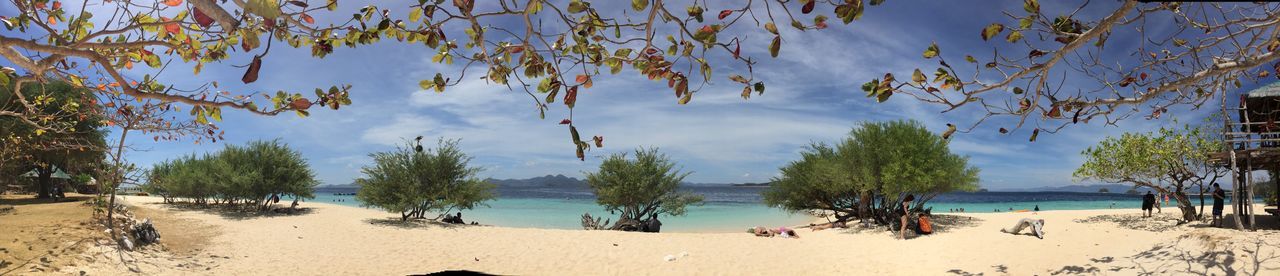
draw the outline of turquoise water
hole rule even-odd
[[[499,199],[487,202],[490,206],[462,212],[466,222],[477,221],[482,224],[510,227],[564,229],[579,229],[583,212],[590,212],[593,216],[616,220],[617,214],[610,214],[597,205],[590,191],[578,188],[498,188]],[[806,214],[793,214],[763,205],[759,196],[760,188],[712,187],[691,187],[691,191],[707,196],[706,205],[689,207],[685,216],[661,216],[663,232],[736,232],[752,226],[787,226],[808,224],[816,219]],[[1037,206],[1042,210],[1080,210],[1116,208],[1123,209],[1136,209],[1140,207],[1141,195],[1093,193],[1040,192],[988,192],[984,193],[953,193],[940,195],[926,204],[936,213],[947,213],[963,207],[967,213],[1007,212],[1011,210],[1031,210]],[[334,191],[317,191],[317,198],[309,201],[361,207],[353,196],[332,194],[354,192],[354,189]],[[1193,202],[1198,203],[1198,198],[1192,198]],[[388,217],[397,215],[388,213]]]
[[[463,211],[463,219],[467,222],[476,221],[482,224],[511,227],[563,229],[581,229],[581,217],[584,212],[590,212],[593,217],[603,217],[612,221],[617,219],[617,214],[611,215],[592,200],[564,199],[549,199],[502,198],[488,202],[489,207],[482,206],[472,210]],[[807,224],[814,219],[806,214],[790,214],[784,211],[759,204],[745,204],[726,203],[689,207],[685,216],[661,216],[663,232],[735,232],[753,226],[777,226]],[[329,194],[319,194],[310,202],[319,202],[359,207],[359,203],[351,196],[336,196]],[[344,202],[333,202],[341,198]]]

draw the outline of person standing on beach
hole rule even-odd
[[[914,200],[914,196],[909,194],[903,200],[901,207],[898,211],[901,217],[900,238],[906,240],[905,235],[907,227],[909,214],[910,210],[909,210],[911,202]]]
[[[1142,205],[1143,217],[1151,217],[1151,212],[1152,208],[1156,206],[1156,194],[1151,194],[1151,190],[1147,190],[1147,195],[1142,195]]]
[[[1162,209],[1163,201],[1159,200],[1161,199],[1159,198],[1164,196],[1163,192],[1158,196],[1154,198],[1155,202],[1154,207],[1155,207],[1156,213],[1162,213]]]
[[[1212,215],[1213,225],[1216,227],[1220,227],[1220,221],[1222,221],[1222,215],[1224,207],[1225,191],[1221,189],[1220,185],[1218,183],[1214,183],[1213,186],[1214,187],[1213,194],[1213,204]]]

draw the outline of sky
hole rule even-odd
[[[962,63],[962,53],[988,53],[998,44],[981,41],[978,31],[987,24],[1003,18],[1002,10],[1021,12],[1021,1],[994,1],[977,4],[966,1],[887,1],[882,6],[869,7],[862,19],[846,26],[832,19],[829,29],[803,32],[787,27],[779,27],[785,41],[777,59],[769,59],[767,49],[771,36],[759,29],[737,29],[745,35],[742,52],[762,60],[755,67],[756,76],[767,83],[767,92],[745,101],[738,96],[742,86],[727,80],[728,74],[746,72],[722,53],[713,54],[715,78],[686,105],[678,105],[664,82],[650,81],[625,68],[622,74],[596,77],[593,88],[580,91],[573,121],[585,137],[604,136],[605,148],[592,148],[584,162],[575,158],[567,128],[557,123],[568,115],[558,101],[543,120],[526,93],[486,83],[475,70],[460,84],[441,93],[421,90],[416,83],[441,72],[451,76],[459,67],[431,63],[434,51],[418,44],[411,45],[390,40],[357,48],[340,47],[324,59],[311,58],[309,50],[277,47],[264,60],[259,81],[246,85],[238,83],[243,69],[231,65],[247,63],[250,56],[237,52],[229,62],[206,65],[202,74],[193,75],[178,62],[159,75],[163,80],[183,86],[217,80],[235,93],[282,90],[307,94],[314,88],[351,83],[351,105],[338,110],[313,110],[311,117],[301,118],[288,113],[272,117],[225,109],[220,127],[226,131],[226,141],[196,145],[188,141],[154,143],[148,135],[127,140],[135,150],[126,157],[142,167],[185,154],[214,152],[228,143],[238,144],[261,139],[279,139],[302,152],[323,184],[346,184],[361,176],[360,167],[371,164],[370,152],[388,151],[414,137],[461,139],[461,148],[475,158],[471,163],[485,168],[480,177],[524,178],[553,174],[581,177],[583,171],[595,170],[604,156],[641,147],[657,147],[691,174],[686,181],[701,183],[764,182],[778,175],[778,168],[795,159],[808,143],[840,141],[858,122],[906,119],[918,120],[932,131],[943,132],[948,122],[966,126],[983,113],[974,106],[947,113],[909,97],[897,96],[882,104],[866,97],[859,85],[889,72],[905,77],[915,68],[936,68],[935,61],[921,58],[921,53],[930,42],[938,42],[944,56]],[[1137,116],[1110,127],[1095,123],[1071,126],[1055,134],[1041,133],[1037,141],[1029,143],[1030,126],[1002,135],[995,130],[1014,126],[1012,118],[991,119],[970,133],[959,133],[951,138],[951,151],[971,157],[969,163],[981,169],[981,187],[994,190],[1096,183],[1073,179],[1071,173],[1084,161],[1079,152],[1107,137],[1129,131],[1150,131],[1177,120],[1194,121],[1215,109],[1211,106],[1198,110],[1173,109],[1175,115],[1151,121]],[[317,16],[318,22],[345,17],[362,3],[342,1],[343,11]],[[1102,3],[1081,12],[1086,15],[1103,13],[1115,3]],[[1044,10],[1065,9],[1056,1],[1043,1]],[[1125,50],[1125,39],[1112,37],[1113,47]],[[395,6],[398,1],[374,1],[383,6]],[[11,15],[13,7],[5,5],[0,13]],[[139,70],[129,74],[156,73]],[[1244,89],[1260,86],[1250,83]]]

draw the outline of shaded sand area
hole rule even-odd
[[[800,239],[762,238],[745,233],[638,233],[443,225],[428,223],[399,223],[395,215],[374,210],[319,203],[306,203],[307,211],[293,215],[248,216],[241,213],[206,210],[179,209],[159,203],[158,197],[127,197],[122,201],[137,207],[140,218],[151,215],[160,229],[166,251],[154,250],[124,254],[134,262],[124,267],[116,260],[73,264],[62,271],[86,271],[91,275],[118,275],[134,269],[144,274],[299,275],[382,275],[424,273],[445,270],[468,270],[499,274],[540,275],[762,275],[766,274],[811,275],[854,273],[861,275],[1021,275],[1098,274],[1102,275],[1173,274],[1280,275],[1280,230],[1249,232],[1210,228],[1198,224],[1175,226],[1176,219],[1169,212],[1152,219],[1139,218],[1135,209],[970,214],[938,216],[937,234],[900,240],[882,229],[838,229],[819,231],[799,229]],[[1046,239],[998,232],[1023,217],[1045,218]],[[1259,217],[1273,230],[1277,223],[1273,217]],[[112,250],[99,246],[84,254],[98,254]],[[673,261],[663,260],[666,255],[682,256]]]

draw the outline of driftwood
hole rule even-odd
[[[585,230],[604,230],[609,223],[609,219],[605,219],[602,223],[601,218],[594,218],[588,213],[584,213],[581,224]]]

